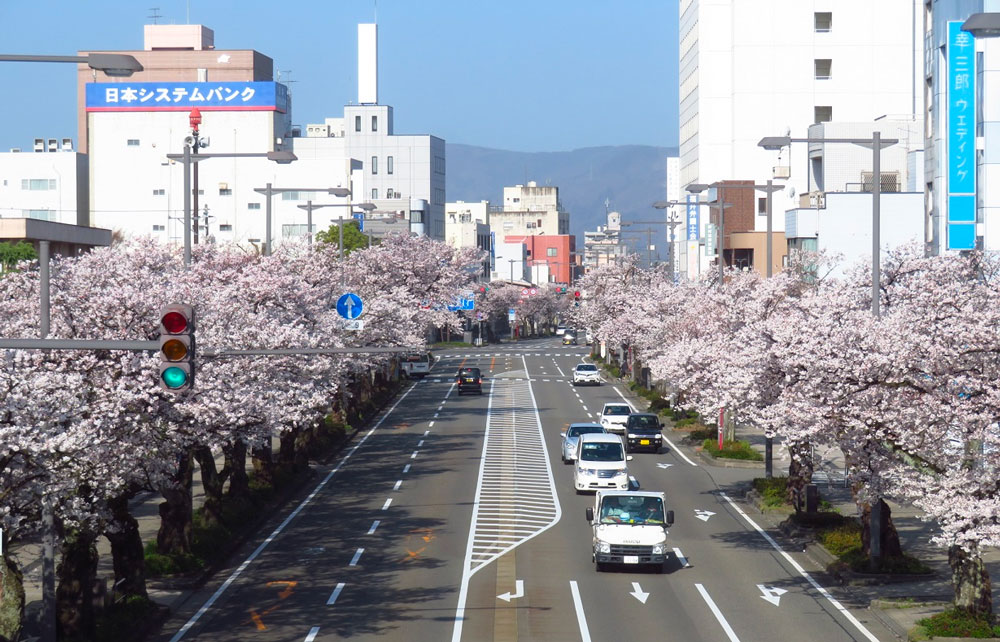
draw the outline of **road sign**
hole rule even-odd
[[[508,312],[508,315],[509,321],[513,322],[515,320],[516,316],[516,312],[514,308],[510,308]]]
[[[358,319],[349,320],[345,319],[343,323],[343,329],[351,331],[358,331],[364,329],[364,320]]]
[[[363,313],[363,303],[361,298],[357,295],[353,293],[346,293],[338,299],[336,307],[339,314],[346,319],[356,319]]]

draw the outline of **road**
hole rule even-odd
[[[605,402],[625,399],[618,385],[575,388],[569,383],[573,366],[588,354],[585,346],[562,346],[551,337],[501,346],[442,351],[428,378],[411,385],[367,434],[322,472],[320,485],[261,533],[261,537],[201,592],[196,592],[164,630],[161,640],[389,640],[424,641],[668,639],[743,642],[766,640],[894,640],[892,634],[863,610],[850,610],[809,574],[810,562],[761,533],[730,494],[734,483],[750,474],[702,465],[674,443],[661,454],[636,453],[628,468],[644,489],[665,491],[677,521],[669,531],[670,558],[664,574],[631,569],[596,574],[590,555],[592,534],[583,514],[594,498],[574,493],[571,467],[560,463],[559,434],[569,422],[595,420]],[[481,367],[485,377],[484,394],[459,396],[451,378],[460,365]]]

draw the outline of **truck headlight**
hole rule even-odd
[[[598,541],[598,549],[600,553],[606,553],[604,554],[610,553],[610,543],[602,541]]]
[[[661,555],[664,553],[664,549],[663,545],[654,545],[652,548],[652,554],[655,555]]]
[[[621,477],[627,475],[627,469],[620,469],[615,472],[615,477]]]
[[[597,471],[596,469],[584,468],[580,468],[579,470],[582,475],[589,476],[595,476],[597,475]]]

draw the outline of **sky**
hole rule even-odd
[[[379,103],[393,106],[396,134],[431,134],[456,143],[527,152],[566,151],[585,147],[632,144],[670,146],[677,145],[678,0],[378,0],[285,0],[281,2],[237,0],[0,0],[0,53],[72,55],[81,50],[141,50],[143,45],[143,25],[153,23],[154,6],[160,24],[202,24],[214,30],[216,49],[253,49],[274,59],[274,67],[293,94],[293,123],[300,126],[342,116],[342,106],[357,101],[357,23],[377,21],[379,44]],[[30,149],[34,138],[77,138],[74,64],[0,62],[0,77],[6,89],[0,122],[0,152],[15,147]]]

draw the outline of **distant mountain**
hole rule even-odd
[[[606,223],[605,198],[610,210],[621,212],[623,220],[648,221],[662,219],[663,213],[651,207],[652,203],[666,198],[666,158],[677,154],[676,148],[633,145],[583,148],[567,152],[526,153],[447,143],[447,198],[449,202],[458,200],[473,201],[489,200],[493,204],[502,204],[503,187],[535,181],[540,185],[557,186],[563,207],[570,212],[571,233],[576,235],[578,248],[582,250],[583,232],[593,230]],[[662,240],[665,226],[655,226],[654,231]],[[630,240],[634,237],[645,242],[645,237],[629,234]],[[653,241],[659,249],[664,243]]]

